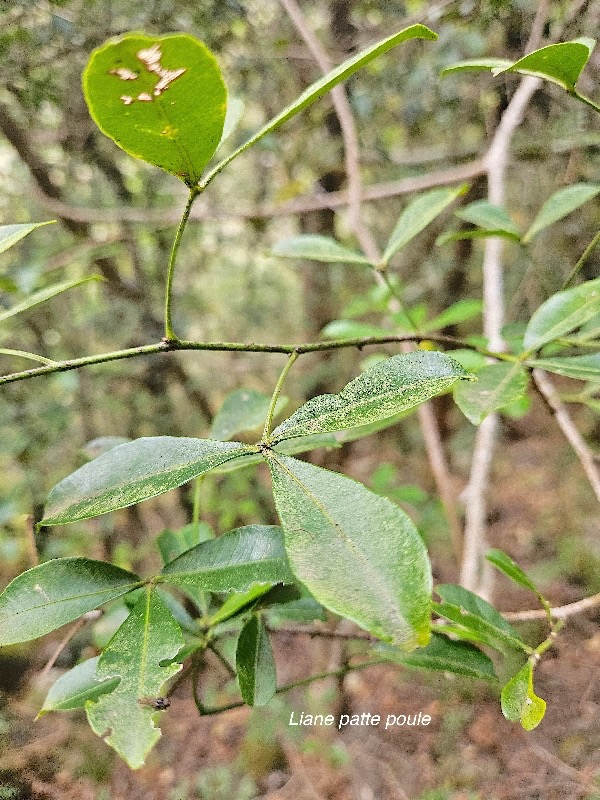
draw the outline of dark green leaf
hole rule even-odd
[[[319,433],[344,430],[381,420],[413,407],[445,391],[457,381],[470,377],[457,362],[440,352],[418,351],[385,359],[366,371],[351,382],[337,395],[321,395],[309,401],[273,431],[271,439],[272,444],[296,437]]]
[[[16,577],[0,595],[0,645],[6,645],[38,638],[75,619],[93,609],[140,586],[141,582],[137,576],[110,564],[85,558],[61,558],[46,562],[27,571]]]
[[[538,726],[545,714],[546,702],[535,694],[533,688],[533,663],[529,660],[525,665],[503,688],[501,694],[501,705],[503,714],[509,721],[520,721],[522,726],[526,730],[531,730]]]
[[[263,393],[252,389],[239,389],[228,394],[213,421],[210,434],[212,439],[227,441],[240,432],[252,430],[264,424],[268,411],[271,397]],[[275,415],[279,414],[288,402],[288,397],[279,397],[276,404]]]
[[[93,275],[84,278],[55,284],[34,293],[15,305],[8,309],[0,312],[0,322],[6,321],[5,320],[36,306],[64,292],[90,281],[104,280],[101,276]]]
[[[429,639],[429,620],[431,585],[430,567],[424,545],[412,522],[403,511],[386,499],[375,495],[360,484],[344,476],[272,452],[267,455],[272,475],[276,506],[284,531],[286,548],[292,569],[320,604],[339,614],[349,618],[376,636],[407,649],[426,644]]]
[[[254,615],[245,625],[239,636],[236,654],[236,667],[239,685],[242,697],[247,704],[253,706],[262,706],[267,704],[275,694],[276,688],[276,669],[269,637],[261,617]]]
[[[508,405],[522,397],[527,390],[528,375],[521,365],[508,362],[486,365],[477,374],[477,383],[458,384],[454,390],[454,399],[461,410],[473,424],[478,425],[491,413]]]
[[[0,226],[0,253],[4,252],[18,242],[32,231],[39,227],[54,223],[56,221],[53,220],[44,222],[24,224],[20,224],[4,225]]]
[[[578,183],[559,190],[550,197],[543,205],[531,226],[523,237],[523,243],[528,242],[548,226],[568,215],[600,193],[600,184]]]
[[[178,177],[190,186],[198,182],[204,168],[215,152],[221,140],[226,113],[227,91],[218,65],[213,55],[202,42],[189,35],[148,36],[140,34],[129,34],[105,44],[93,52],[83,75],[84,94],[91,114],[98,127],[120,147],[133,156],[144,160]]]
[[[435,587],[435,591],[444,601],[458,606],[470,613],[477,616],[516,639],[521,640],[517,632],[492,605],[474,593],[462,587],[452,584],[440,584]]]
[[[176,656],[184,643],[179,627],[158,596],[148,587],[100,657],[96,672],[97,681],[120,678],[118,686],[111,692],[86,703],[87,718],[92,728],[135,770],[142,766],[148,753],[162,734],[154,724],[158,712],[151,706],[151,701],[161,695],[164,682],[182,669],[180,664],[171,663],[166,666],[160,665]]]
[[[161,574],[167,583],[181,587],[188,585],[212,591],[245,591],[252,583],[291,583],[294,579],[287,562],[281,529],[276,526],[251,525],[233,530],[215,539],[202,543],[184,553],[164,567]]]
[[[497,680],[493,662],[480,650],[467,642],[454,641],[443,635],[433,633],[429,644],[410,653],[405,653],[388,645],[378,645],[376,649],[386,657],[393,661],[410,666],[421,668],[455,673],[476,679],[491,680]]]
[[[315,234],[304,234],[278,242],[272,249],[272,255],[301,259],[314,260],[326,263],[344,263],[357,264],[365,266],[372,266],[371,262],[362,254],[340,245],[334,238]]]
[[[524,571],[504,552],[498,549],[490,549],[486,555],[487,560],[508,577],[521,586],[530,590],[539,596],[538,589]]]
[[[198,439],[161,436],[141,438],[115,447],[77,470],[52,489],[49,495],[41,525],[54,525],[89,518],[122,508],[155,496],[174,488],[228,461],[245,455],[249,450],[241,444]]]
[[[568,91],[573,91],[582,71],[590,57],[595,45],[595,40],[588,38],[583,38],[575,41],[549,45],[532,52],[510,65],[494,68],[492,74],[497,75],[507,71],[540,77],[557,84]]]
[[[530,350],[537,350],[543,345],[555,339],[562,337],[591,319],[600,312],[600,278],[583,283],[573,288],[554,294],[537,309],[530,320],[525,332],[524,341],[524,347]]]
[[[528,365],[561,375],[581,380],[594,381],[600,381],[600,353],[596,353],[587,355],[564,357],[557,356],[528,361]]]
[[[451,189],[446,188],[433,190],[423,194],[411,201],[402,213],[396,224],[383,254],[382,263],[387,264],[393,255],[415,237],[448,207],[455,199],[466,191],[467,187],[463,185],[457,188]]]
[[[100,657],[93,657],[77,665],[62,675],[54,682],[47,695],[42,708],[37,716],[38,718],[51,711],[63,711],[83,708],[87,700],[95,700],[102,694],[112,691],[119,683],[119,678],[109,678],[99,682],[96,678],[96,669]]]
[[[309,86],[295,101],[285,108],[249,139],[224,160],[215,166],[205,178],[202,183],[203,188],[229,163],[265,136],[276,130],[287,121],[319,99],[337,85],[345,80],[358,70],[379,56],[405,41],[416,38],[435,40],[439,37],[426,26],[418,24],[409,27],[375,44],[347,60]]]

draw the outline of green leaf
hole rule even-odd
[[[400,508],[347,477],[271,452],[266,453],[272,476],[276,507],[284,529],[286,550],[293,571],[319,603],[334,612],[350,619],[376,636],[408,650],[428,642],[431,584],[430,567],[425,547],[411,520]]]
[[[329,339],[348,339],[363,338],[372,336],[377,337],[389,336],[394,335],[396,331],[353,320],[340,319],[329,322],[321,331],[321,335]]]
[[[586,355],[565,357],[547,357],[542,359],[530,360],[527,364],[547,371],[580,380],[596,381],[600,381],[600,353],[595,353]]]
[[[378,645],[375,650],[391,660],[408,666],[454,673],[477,679],[497,681],[493,662],[480,650],[468,642],[454,641],[443,635],[433,633],[429,644],[423,648],[416,649],[410,653],[405,653],[387,645]]]
[[[271,591],[274,586],[270,583],[252,584],[248,589],[242,592],[237,592],[229,596],[218,610],[211,618],[211,628],[242,613],[246,612],[257,605],[258,600]]]
[[[37,228],[43,226],[54,223],[54,220],[44,222],[24,224],[20,224],[4,225],[0,226],[0,253],[4,252],[30,233]]]
[[[600,184],[578,183],[559,190],[550,197],[542,206],[532,224],[522,239],[523,243],[527,243],[547,227],[568,215],[600,193]]]
[[[485,229],[488,234],[492,233],[503,234],[508,237],[519,241],[521,237],[520,231],[518,227],[503,207],[495,205],[485,200],[479,200],[468,205],[456,212],[456,216],[481,228]]]
[[[160,730],[154,726],[158,713],[148,702],[160,696],[164,682],[181,670],[181,665],[173,663],[161,667],[161,663],[174,657],[184,644],[179,627],[158,596],[148,587],[100,657],[95,675],[99,681],[120,678],[118,686],[111,692],[86,703],[87,718],[92,728],[135,770],[142,766],[149,751],[161,736]]]
[[[436,593],[441,597],[443,602],[433,604],[434,611],[441,616],[459,625],[468,631],[473,631],[475,640],[486,644],[503,652],[526,649],[526,645],[522,641],[518,633],[499,613],[495,608],[475,594],[461,587],[449,584],[444,584],[435,587]]]
[[[87,700],[94,700],[103,694],[112,691],[119,683],[119,678],[108,678],[100,682],[96,678],[96,672],[99,656],[85,660],[59,677],[51,687],[47,695],[42,708],[38,714],[37,719],[50,711],[64,711],[83,708]]]
[[[533,688],[533,663],[529,660],[524,667],[503,687],[501,694],[501,706],[503,715],[510,721],[519,721],[524,729],[529,731],[537,727],[545,715],[546,703],[543,699],[535,695]]]
[[[25,572],[15,578],[0,595],[0,645],[6,645],[38,638],[75,619],[89,611],[140,586],[141,582],[138,576],[110,564],[85,558],[62,558],[48,561]]]
[[[176,531],[165,529],[157,536],[156,543],[164,564],[173,560],[183,553],[201,543],[214,538],[214,533],[208,524],[204,522],[191,523]]]
[[[457,362],[440,352],[417,351],[385,359],[369,369],[352,381],[337,395],[321,395],[307,402],[273,431],[270,444],[276,444],[287,439],[312,434],[344,430],[382,420],[414,407],[451,387],[456,381],[470,377]]]
[[[561,337],[582,325],[600,312],[600,278],[583,283],[570,289],[556,293],[543,303],[534,313],[527,326],[524,337],[524,347],[530,350],[537,350],[543,345],[553,340]]]
[[[222,137],[226,113],[227,91],[217,61],[203,43],[188,35],[147,36],[142,34],[129,34],[104,44],[93,52],[83,75],[83,89],[90,113],[100,130],[125,151],[178,177],[191,187],[198,182],[205,167],[215,152]]]
[[[227,441],[240,432],[252,430],[264,424],[268,411],[271,397],[263,393],[252,389],[239,389],[228,394],[213,421],[210,434],[212,439]],[[278,397],[275,414],[279,414],[288,402],[288,398]]]
[[[409,27],[373,45],[342,63],[312,84],[293,102],[285,108],[231,154],[212,169],[201,184],[203,188],[228,164],[265,136],[273,132],[290,119],[312,104],[334,87],[345,80],[361,68],[376,58],[402,43],[411,39],[418,38],[430,40],[436,40],[439,36],[425,26],[418,24]]]
[[[527,389],[528,375],[519,363],[502,362],[485,366],[477,374],[477,383],[460,384],[454,388],[454,400],[465,415],[474,425],[478,425],[491,413],[508,405],[523,396]]]
[[[90,281],[101,281],[105,279],[98,275],[93,275],[84,278],[58,283],[36,292],[26,298],[8,309],[0,312],[0,322],[25,311],[46,301],[66,291]]]
[[[501,69],[511,67],[513,62],[505,59],[490,58],[475,59],[465,60],[458,62],[443,69],[440,74],[444,77],[450,74],[469,71],[488,71],[494,69]]]
[[[268,634],[261,616],[253,615],[243,628],[239,636],[236,654],[236,668],[240,690],[244,701],[251,706],[265,706],[276,693],[276,669],[272,650]]]
[[[212,591],[245,591],[252,583],[291,583],[294,579],[287,562],[281,529],[276,526],[250,525],[233,530],[215,539],[202,543],[187,551],[165,566],[160,574],[167,583],[181,587],[190,586]]]
[[[360,253],[340,245],[336,240],[330,237],[314,234],[305,234],[279,241],[272,249],[272,255],[281,257],[314,260],[326,263],[346,263],[372,266],[370,260]]]
[[[89,518],[132,505],[177,487],[227,461],[244,456],[249,451],[244,445],[210,440],[162,436],[140,438],[113,448],[83,466],[56,485],[50,492],[41,525],[54,525]]]
[[[393,255],[410,241],[446,209],[455,199],[466,191],[467,187],[463,185],[453,189],[436,189],[425,193],[412,200],[404,210],[400,216],[386,246],[382,259],[382,264],[387,264]]]
[[[486,555],[486,559],[504,574],[516,583],[532,591],[539,596],[539,592],[536,586],[524,571],[505,553],[498,549],[490,549]]]
[[[573,91],[582,71],[593,52],[595,41],[589,38],[583,38],[569,42],[549,45],[528,54],[519,60],[508,66],[495,67],[492,71],[495,76],[504,72],[517,72],[542,78],[557,84],[568,91]]]
[[[467,298],[454,303],[441,313],[424,324],[419,325],[422,332],[430,332],[437,331],[448,326],[459,324],[474,318],[480,316],[482,312],[482,302],[479,300]]]

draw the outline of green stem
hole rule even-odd
[[[276,385],[271,399],[266,418],[262,438],[265,443],[268,440],[270,433],[276,405],[280,393],[288,373],[294,363],[297,360],[299,353],[295,350],[290,353],[288,360],[281,373]]]
[[[573,268],[569,275],[562,285],[561,290],[562,291],[566,289],[574,278],[579,272],[597,245],[600,241],[600,232],[599,230],[592,240],[588,245]]]
[[[190,188],[188,200],[178,227],[172,247],[168,265],[166,284],[165,301],[165,339],[168,341],[178,341],[172,325],[172,295],[173,279],[176,260],[182,236],[188,221],[192,206],[196,198],[201,191],[198,186],[194,186]]]
[[[582,102],[600,114],[600,105],[596,103],[589,98],[581,94],[577,90],[573,90],[571,93],[573,97],[574,97]]]
[[[349,339],[314,342],[297,345],[276,345],[257,343],[225,342],[198,342],[183,340],[163,340],[158,343],[104,353],[98,355],[66,360],[49,365],[0,376],[0,386],[2,385],[46,375],[74,370],[87,366],[146,355],[179,351],[251,352],[293,354],[301,355],[306,353],[328,351],[347,348],[358,348],[406,342],[421,342],[425,336],[414,334],[393,334],[388,336],[372,336]],[[488,357],[503,361],[515,362],[522,359],[512,354],[491,351],[459,338],[437,334],[427,334],[426,340],[472,350]]]
[[[205,475],[201,475],[195,479],[194,484],[193,504],[192,515],[192,524],[196,526],[197,530],[199,533],[201,489]],[[207,592],[199,590],[196,596],[203,619],[208,617],[209,607],[207,596]]]

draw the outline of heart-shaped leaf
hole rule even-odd
[[[120,147],[133,156],[146,161],[180,178],[189,186],[195,185],[218,146],[222,136],[226,113],[227,91],[216,59],[203,43],[188,35],[148,36],[141,34],[129,34],[105,44],[93,52],[83,75],[84,94],[91,114],[98,127]]]

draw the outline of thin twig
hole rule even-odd
[[[597,499],[600,503],[600,472],[591,451],[572,420],[566,407],[562,401],[552,382],[544,371],[535,368],[532,372],[534,383],[553,414],[559,427],[569,442],[580,462]]]
[[[566,619],[570,617],[600,606],[600,592],[587,598],[562,606],[550,608],[550,614],[553,619]],[[540,620],[547,619],[547,612],[543,609],[533,609],[514,612],[501,612],[503,617],[508,620],[517,622],[521,621]]]
[[[40,677],[45,676],[52,668],[70,641],[82,627],[90,621],[94,621],[102,616],[103,610],[97,609],[88,612],[80,617],[69,629],[63,638],[59,643],[48,661],[40,672]]]
[[[370,642],[374,642],[378,640],[367,632],[359,631],[349,632],[329,629],[306,625],[297,625],[295,626],[269,626],[268,629],[270,633],[276,634],[305,635],[312,637],[349,640],[362,640]]]

